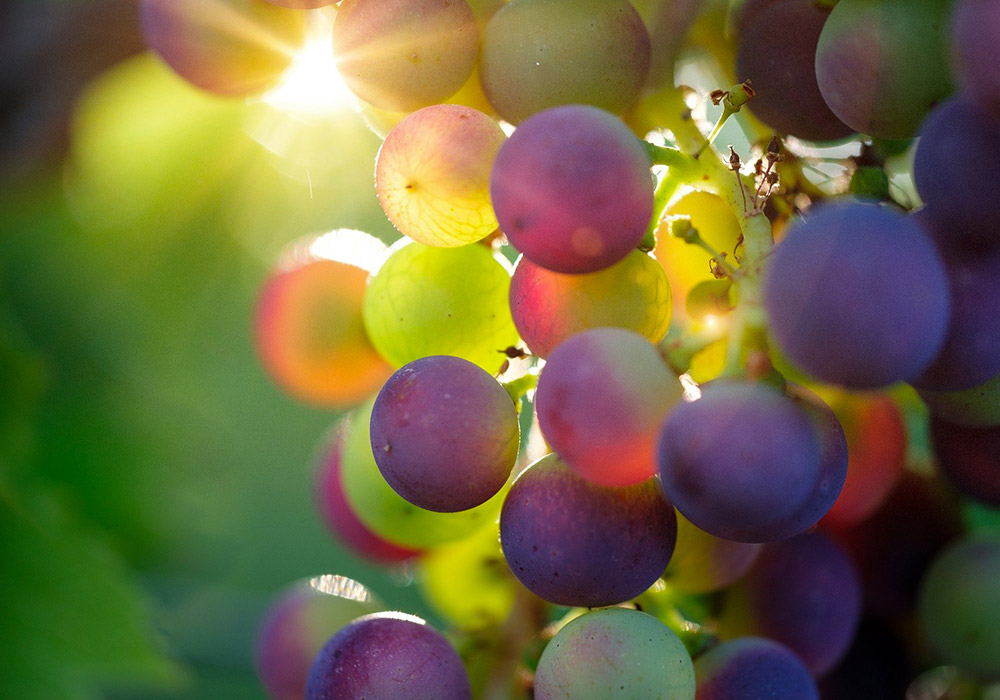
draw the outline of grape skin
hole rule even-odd
[[[953,425],[932,415],[930,429],[932,442],[940,470],[956,488],[966,495],[993,506],[1000,506],[1000,427],[974,428]]]
[[[826,104],[816,82],[815,59],[818,41],[829,12],[810,2],[799,0],[769,3],[765,8],[748,8],[741,17],[742,25],[738,41],[735,70],[738,80],[751,80],[756,94],[747,105],[751,112],[767,125],[781,133],[812,141],[831,141],[847,137],[854,131],[838,119]]]
[[[477,241],[496,230],[498,224],[489,197],[489,177],[496,154],[506,137],[495,121],[482,112],[458,105],[434,105],[414,112],[405,118],[390,131],[380,149],[376,160],[375,181],[380,203],[387,216],[401,233],[428,245],[448,247],[460,246]]]
[[[471,73],[476,62],[479,34],[475,15],[465,0],[343,0],[339,7],[333,29],[334,54],[341,77],[354,94],[376,107],[396,111],[411,111],[443,101],[459,90]]]
[[[717,382],[703,386],[701,399],[677,405],[663,424],[658,443],[659,469],[665,493],[678,510],[696,526],[718,537],[743,542],[764,542],[790,518],[795,517],[812,493],[820,470],[820,446],[808,415],[790,399],[764,385],[745,382]]]
[[[408,501],[424,509],[442,512],[457,512],[479,506],[497,493],[507,480],[518,454],[519,434],[517,411],[511,398],[501,385],[482,369],[468,361],[453,356],[429,356],[407,364],[388,379],[377,396],[372,413],[370,434],[373,453],[380,471],[392,488]]]
[[[742,637],[722,643],[698,657],[695,663],[695,673],[697,680],[697,700],[744,700],[748,698],[766,698],[794,700],[819,700],[819,692],[811,673],[799,657],[786,647],[773,641],[758,637]]]
[[[547,110],[528,118],[500,148],[491,177],[491,197],[500,226],[512,244],[531,261],[547,269],[564,273],[583,273],[601,270],[625,258],[641,241],[652,217],[653,191],[650,159],[641,143],[617,117],[595,107],[572,105]]]
[[[995,48],[1000,42],[1000,6],[992,0],[957,0],[952,25],[951,45],[956,66],[956,74],[965,93],[985,110],[1000,120],[1000,80],[995,59]]]
[[[663,576],[670,586],[678,590],[695,593],[709,593],[727,588],[741,578],[751,568],[761,548],[761,544],[736,542],[716,537],[695,526],[682,515],[677,515],[677,539],[671,560]]]
[[[148,46],[185,80],[203,90],[230,97],[254,95],[274,86],[291,63],[294,52],[305,42],[305,22],[302,13],[280,7],[261,0],[214,0],[211,4],[200,0],[140,0],[140,16],[143,35]]]
[[[471,699],[471,686],[460,656],[442,634],[418,617],[391,612],[368,615],[355,620],[331,638],[317,655],[310,670],[305,696],[305,700],[421,700],[428,698]]]
[[[654,343],[661,341],[668,330],[671,314],[670,286],[665,272],[652,257],[639,251],[633,251],[618,263],[597,272],[574,275],[552,272],[520,256],[511,279],[510,302],[513,319],[522,339],[535,356],[546,357],[561,343],[573,335],[593,328],[613,326],[635,331]]]
[[[928,236],[912,221],[883,206],[848,201],[825,205],[803,221],[792,225],[772,256],[763,284],[763,295],[771,332],[780,351],[807,373],[822,381],[856,389],[876,388],[915,378],[930,365],[944,342],[950,315],[949,287],[943,264]]]
[[[639,611],[620,608],[609,608],[586,613],[566,624],[548,644],[539,660],[534,682],[534,697],[538,700],[602,700],[614,698],[641,698],[645,700],[694,700],[695,676],[690,656],[681,641],[668,627],[652,616]]]
[[[486,96],[504,119],[515,124],[545,109],[566,104],[588,104],[619,114],[637,98],[646,76],[650,59],[650,38],[640,16],[626,0],[512,0],[494,14],[484,30],[480,58],[480,78]]]
[[[632,486],[613,488],[597,486],[583,479],[551,453],[531,465],[515,480],[504,502],[500,518],[501,547],[510,569],[527,588],[544,600],[561,605],[596,607],[616,604],[636,597],[654,583],[669,562],[676,536],[676,518],[653,478]]]
[[[984,427],[1000,425],[1000,372],[986,382],[970,389],[954,391],[933,391],[923,390],[919,391],[920,396],[928,406],[932,413],[954,424],[972,427]]]

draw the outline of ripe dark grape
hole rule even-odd
[[[693,700],[695,691],[695,676],[690,656],[681,641],[669,628],[654,617],[640,611],[621,608],[609,608],[586,613],[566,624],[546,646],[538,663],[534,684],[534,699],[539,700],[591,700],[637,698],[645,700]]]
[[[1000,559],[1000,540],[995,536],[982,535],[966,537],[951,545],[936,558],[927,573],[921,587],[919,614],[923,630],[931,644],[945,660],[986,680],[1000,680]]]
[[[660,425],[670,409],[681,400],[682,387],[650,342],[634,332],[616,328],[597,328],[573,336],[553,350],[541,374],[534,400],[541,432],[557,454],[578,473],[592,482],[606,486],[623,486],[643,482],[655,474],[655,442]]]
[[[979,105],[1000,119],[1000,82],[995,57],[995,48],[1000,42],[1000,6],[992,0],[956,0],[952,26],[951,45],[956,64],[956,73],[964,91]]]
[[[900,139],[914,136],[928,111],[952,92],[948,55],[947,30],[951,0],[840,0],[832,10],[819,38],[815,61],[818,85],[824,99],[834,114],[847,125],[862,133],[886,139]]]
[[[479,33],[475,16],[466,0],[343,0],[339,7],[333,29],[333,46],[339,72],[350,90],[370,104],[386,110],[410,111],[441,102],[459,90],[471,73],[476,62]]]
[[[616,326],[634,331],[655,343],[661,341],[668,330],[671,314],[670,286],[664,271],[654,258],[639,251],[633,251],[618,263],[597,272],[571,275],[549,271],[522,256],[518,261],[511,279],[510,302],[513,319],[522,339],[534,355],[545,357],[559,344],[574,334],[597,327]]]
[[[972,428],[953,425],[939,418],[931,416],[931,435],[940,470],[956,488],[964,494],[983,502],[1000,507],[1000,426],[985,428]]]
[[[143,35],[150,48],[187,81],[204,90],[227,96],[242,96],[258,93],[277,84],[292,61],[295,51],[305,42],[306,28],[304,14],[258,0],[140,0],[140,12]]]
[[[771,640],[757,637],[742,637],[725,642],[700,655],[695,663],[695,671],[697,682],[697,700],[744,700],[748,698],[769,698],[789,700],[818,700],[819,693],[812,675],[802,660],[786,647]]]
[[[496,494],[508,479],[518,454],[519,432],[516,407],[510,396],[494,378],[476,365],[460,358],[442,355],[422,358],[406,365],[388,379],[376,397],[371,420],[371,444],[376,463],[389,485],[408,501],[422,508],[442,512],[457,512],[478,506]]]
[[[985,115],[962,98],[953,98],[935,108],[922,125],[921,136],[914,159],[913,174],[917,189],[927,206],[918,217],[930,221],[928,228],[944,247],[981,249],[984,244],[994,247],[1000,246],[1000,179],[995,175],[1000,169],[1000,122]]]
[[[653,207],[653,184],[650,159],[640,142],[618,118],[595,107],[572,105],[547,110],[526,120],[501,147],[495,161],[491,179],[491,196],[500,226],[513,245],[534,263],[556,272],[571,273],[595,272],[620,261],[640,243],[648,227]]]
[[[716,537],[695,526],[682,515],[677,515],[677,538],[673,554],[663,577],[672,588],[686,592],[707,593],[727,588],[741,578],[752,566],[761,548],[761,544],[737,542]]]
[[[359,618],[344,628],[330,639],[315,658],[309,673],[305,700],[420,700],[428,698],[446,698],[460,700],[471,698],[471,689],[468,677],[459,655],[444,636],[420,618],[400,613],[390,612],[374,614]]]
[[[386,247],[377,239],[360,231],[340,230],[317,238],[305,240],[296,245],[262,286],[257,302],[254,331],[260,361],[276,383],[294,397],[313,404],[340,409],[353,407],[375,392],[393,370],[372,345],[362,322],[362,303],[370,270]]]
[[[746,106],[764,123],[781,133],[812,141],[831,141],[849,136],[854,131],[834,115],[824,100],[816,81],[815,61],[817,44],[829,11],[807,0],[786,0],[745,8],[741,18],[735,69],[738,80],[751,79],[756,95]]]
[[[270,697],[276,700],[301,700],[304,696],[307,677],[314,658],[330,637],[355,619],[384,609],[384,604],[359,582],[340,576],[326,575],[293,584],[282,591],[270,606],[258,629],[254,653],[255,668],[262,684]]]
[[[358,556],[380,563],[387,564],[404,561],[417,556],[420,552],[413,549],[398,546],[378,536],[357,517],[348,501],[344,491],[342,472],[342,463],[348,425],[344,422],[339,425],[325,449],[316,477],[316,503],[326,525],[339,542]]]
[[[598,486],[582,478],[551,453],[534,463],[516,479],[505,499],[500,518],[501,545],[510,569],[526,587],[541,598],[560,605],[597,607],[616,604],[636,597],[654,583],[669,562],[676,535],[676,521],[673,509],[663,496],[654,478],[632,486],[614,488]]]
[[[860,580],[854,564],[829,538],[817,533],[810,533],[764,546],[752,570],[726,595],[720,628],[724,638],[753,634],[768,637],[785,645],[803,660],[813,674],[820,675],[833,667],[849,648],[860,619],[862,598]]]
[[[704,386],[702,396],[695,401],[678,405],[669,415],[663,425],[658,444],[659,467],[664,490],[677,509],[696,526],[718,537],[744,542],[763,542],[806,504],[816,483],[820,467],[820,445],[809,417],[794,401],[768,386],[746,382],[720,382]]]
[[[400,232],[427,245],[453,247],[478,241],[494,231],[498,225],[489,197],[489,178],[495,156],[506,137],[496,122],[486,114],[461,105],[434,105],[410,114],[390,131],[378,153],[375,172],[375,185],[383,210]]]
[[[928,236],[914,222],[886,207],[867,203],[848,202],[827,205],[797,224],[791,226],[770,261],[763,288],[770,329],[781,352],[816,379],[852,388],[875,388],[915,378],[930,365],[945,340],[950,313],[948,283],[943,264]]]
[[[638,97],[649,67],[651,39],[638,13],[626,0],[511,0],[494,15],[484,30],[480,60],[480,77],[486,95],[502,117],[512,123],[517,123],[538,112],[559,105],[588,104],[619,114]]]

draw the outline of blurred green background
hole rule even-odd
[[[337,415],[298,404],[273,387],[257,363],[250,335],[256,292],[282,249],[300,236],[342,227],[361,228],[389,240],[395,236],[375,198],[371,174],[379,141],[348,108],[325,120],[288,116],[261,104],[213,98],[186,86],[156,59],[142,53],[134,3],[127,0],[7,1],[0,7],[0,697],[16,700],[72,698],[263,698],[252,669],[253,632],[272,595],[294,579],[333,572],[359,579],[401,609],[428,614],[402,573],[389,574],[347,555],[326,533],[312,504],[311,482],[314,454]]]

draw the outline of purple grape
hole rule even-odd
[[[930,365],[945,340],[950,313],[949,288],[943,264],[929,237],[912,221],[891,209],[875,204],[846,201],[824,206],[805,220],[793,225],[774,253],[764,279],[763,294],[771,331],[781,352],[807,373],[822,381],[858,389],[879,387],[915,378]]]
[[[780,132],[811,141],[831,141],[849,136],[854,131],[838,119],[824,101],[816,81],[815,65],[816,47],[829,10],[802,0],[787,0],[745,9],[740,18],[740,30],[736,59],[736,75],[739,80],[750,79],[757,94],[746,106],[764,123]]]
[[[757,637],[742,637],[720,644],[697,658],[695,665],[697,687],[696,700],[743,700],[747,698],[766,698],[776,700],[818,700],[819,695],[815,680],[802,660],[786,647],[771,640]]]
[[[669,562],[676,536],[676,520],[673,509],[663,496],[654,478],[632,486],[612,488],[595,485],[582,478],[551,453],[537,461],[517,478],[505,499],[500,518],[500,534],[503,553],[512,571],[527,588],[543,599],[561,605],[595,607],[617,604],[638,596],[656,581]]]
[[[640,142],[620,119],[598,108],[571,104],[543,111],[525,120],[499,149],[491,175],[491,196],[498,222],[512,244],[531,261],[555,272],[578,273],[598,271],[621,260],[640,243],[649,224],[653,206],[653,183],[649,158]]]
[[[623,486],[644,482],[655,473],[655,441],[660,425],[670,409],[681,400],[682,387],[663,361],[654,345],[637,333],[619,328],[599,328],[576,334],[555,348],[541,373],[534,400],[541,432],[557,454],[579,474],[592,482],[606,486]]]
[[[316,657],[310,670],[304,700],[423,700],[427,698],[444,698],[460,700],[472,697],[469,679],[459,655],[442,634],[419,618],[401,613],[388,612],[371,614],[360,618],[345,627],[328,641]]]
[[[675,407],[663,424],[658,444],[659,466],[664,491],[680,512],[696,526],[717,537],[745,542],[763,542],[782,529],[787,519],[796,517],[811,495],[820,469],[820,446],[809,416],[791,399],[766,385],[746,382],[718,382],[704,386],[701,398]]]
[[[776,522],[770,527],[764,527],[758,530],[758,536],[770,542],[788,538],[804,532],[818,522],[830,509],[840,494],[846,481],[848,466],[848,449],[845,433],[832,409],[817,396],[804,388],[795,386],[789,389],[795,402],[809,417],[820,447],[820,461],[815,480],[805,500],[791,515]]]
[[[381,610],[384,606],[362,584],[341,576],[326,575],[293,584],[282,591],[270,607],[258,630],[254,658],[257,673],[268,695],[276,700],[301,700],[304,694],[307,676],[313,659],[330,637],[356,618]]]
[[[1000,249],[985,252],[981,255],[944,248],[942,253],[949,282],[952,309],[948,332],[943,346],[933,362],[912,384],[920,390],[953,391],[969,389],[984,383],[1000,371],[1000,293]]]
[[[1000,4],[993,0],[958,0],[953,18],[951,44],[956,65],[956,73],[963,89],[975,102],[1000,119],[1000,74],[997,70],[996,48],[1000,43]]]
[[[962,493],[989,504],[1000,507],[1000,427],[973,428],[954,425],[931,415],[931,435],[934,449],[942,473]]]
[[[1000,168],[1000,122],[989,118],[963,99],[954,98],[936,107],[924,122],[914,160],[913,173],[917,190],[927,206],[922,215],[930,218],[934,235],[947,247],[980,246],[985,243],[994,246],[1000,246]]]
[[[953,90],[948,63],[947,26],[951,0],[839,0],[831,12],[820,35],[815,57],[816,77],[822,96],[834,114],[846,124],[859,132],[886,139],[905,139],[915,135],[925,115],[937,102],[946,98]]]
[[[720,626],[724,639],[749,633],[764,636],[782,643],[798,655],[815,675],[821,675],[835,665],[848,649],[853,639],[861,614],[861,583],[854,565],[844,552],[824,535],[811,533],[767,545],[762,550],[753,568],[726,598]]]
[[[516,407],[510,396],[496,380],[477,365],[458,357],[439,355],[415,360],[398,370],[388,379],[375,400],[371,421],[371,444],[376,463],[389,485],[401,496],[418,507],[439,512],[459,512],[480,505],[496,494],[508,479],[518,454],[519,433]]]

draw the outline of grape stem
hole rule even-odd
[[[534,390],[537,385],[539,374],[538,368],[533,368],[522,376],[505,382],[501,382],[501,386],[507,391],[516,406],[520,406],[520,400],[530,391]]]

